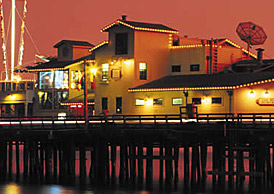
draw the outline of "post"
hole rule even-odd
[[[84,64],[84,111],[85,125],[85,129],[88,130],[88,101],[87,96],[88,92],[87,87],[87,64],[85,59]]]
[[[227,90],[227,92],[229,96],[229,113],[232,113],[232,100],[233,90]]]

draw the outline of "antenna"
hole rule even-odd
[[[241,40],[247,43],[247,47],[248,55],[249,57],[249,53],[250,45],[262,45],[265,41],[267,38],[267,36],[262,27],[259,26],[251,22],[242,22],[241,24],[240,22],[236,30],[236,31]]]

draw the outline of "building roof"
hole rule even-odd
[[[265,71],[274,71],[274,59],[264,59],[266,60],[262,60],[261,64],[259,60],[242,60],[235,63],[231,65],[233,71],[238,72],[245,72],[250,71],[248,72]]]
[[[54,48],[56,48],[63,44],[67,43],[68,44],[74,46],[74,45],[79,46],[88,46],[92,47],[95,46],[90,43],[85,41],[66,40],[63,40],[54,45]]]
[[[274,81],[274,72],[259,72],[257,73],[233,73],[213,74],[187,75],[167,76],[143,85],[138,86],[134,88],[129,89],[130,92],[147,91],[175,90],[192,90],[215,89],[234,89],[240,87],[244,87]]]
[[[116,25],[123,25],[127,27],[131,28],[135,30],[148,31],[160,32],[167,33],[178,33],[178,31],[174,29],[164,25],[160,24],[151,23],[139,22],[123,20],[119,20],[119,19],[108,25],[101,30],[102,32],[106,31],[112,27]]]
[[[52,59],[48,62],[43,63],[41,62],[36,64],[38,65],[34,66],[29,66],[26,68],[30,71],[37,71],[51,69],[63,69],[70,65],[72,65],[76,63],[83,62],[85,61],[83,60],[93,60],[95,59],[94,55],[89,55],[72,61],[58,61],[57,58],[54,58]]]

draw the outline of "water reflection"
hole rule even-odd
[[[43,194],[76,194],[73,190],[67,189],[61,186],[57,185],[51,185],[53,186],[48,186],[45,193]]]
[[[4,187],[4,192],[2,193],[7,194],[21,194],[21,189],[18,185],[14,184],[9,184]]]

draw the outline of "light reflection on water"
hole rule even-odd
[[[40,185],[21,185],[13,183],[9,184],[3,185],[0,185],[0,194],[110,194],[108,193],[117,194],[150,194],[150,192],[146,191],[136,191],[110,190],[98,190],[94,191],[87,189],[81,190],[83,189],[78,189],[57,185],[50,185],[46,186]]]

